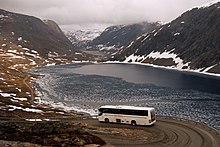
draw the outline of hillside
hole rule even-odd
[[[151,31],[159,27],[160,25],[159,23],[155,23],[143,22],[141,23],[132,24],[126,25],[121,25],[111,26],[107,28],[97,37],[90,42],[89,42],[87,46],[87,50],[98,50],[107,54],[111,56],[111,55],[116,53],[120,48],[122,48],[127,45],[133,40],[144,33],[150,32]]]
[[[10,12],[0,9],[0,63],[1,61],[0,68],[1,71],[0,76],[0,95],[1,97],[0,102],[1,114],[5,115],[9,110],[12,115],[14,110],[26,111],[32,110],[35,111],[35,105],[39,105],[39,100],[35,97],[36,95],[30,81],[37,77],[26,72],[28,71],[26,70],[36,67],[44,65],[55,64],[61,64],[70,63],[76,60],[83,60],[94,59],[95,56],[91,56],[75,49],[73,49],[71,42],[68,40],[59,27],[55,22],[51,21],[45,21],[45,23],[39,19],[31,16],[23,15]],[[29,109],[25,108],[29,107]]]
[[[186,12],[176,19],[169,23],[162,26],[158,29],[140,36],[129,45],[125,48],[121,50],[118,54],[113,57],[113,60],[118,60],[128,62],[138,62],[151,64],[181,69],[194,70],[204,71],[216,73],[220,73],[220,32],[217,30],[220,30],[220,1],[210,6],[206,6],[198,8],[195,8],[191,10]]]
[[[9,144],[14,144],[11,146],[34,146],[51,145],[55,144],[60,146],[75,145],[98,144],[106,144],[101,139],[86,132],[83,127],[72,123],[65,123],[62,121],[52,120],[55,116],[56,118],[75,117],[80,117],[83,115],[75,112],[67,112],[63,110],[57,109],[43,103],[37,94],[31,82],[33,80],[39,76],[28,73],[28,70],[32,68],[44,65],[70,63],[74,61],[87,60],[92,60],[96,56],[91,56],[80,51],[73,49],[71,42],[66,37],[56,23],[50,20],[44,21],[44,22],[37,18],[30,16],[13,13],[0,9],[0,71],[0,103],[1,135],[2,137],[0,142],[1,146],[6,146]]]
[[[117,48],[119,48],[126,45],[131,41],[133,40],[138,36],[144,33],[152,31],[152,30],[157,28],[160,25],[157,23],[153,23],[143,22],[141,23],[132,24],[128,25],[125,25],[111,26],[105,29],[101,34],[101,35],[94,39],[90,44],[91,45],[99,45],[110,46],[114,46]]]

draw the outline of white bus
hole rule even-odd
[[[104,122],[121,123],[135,125],[151,125],[155,123],[156,122],[155,109],[151,107],[144,107],[126,106],[122,106],[104,105],[106,106],[101,106],[99,109],[98,119],[100,122]]]

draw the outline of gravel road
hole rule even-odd
[[[106,146],[132,146],[139,147],[137,146],[152,147],[210,147],[220,147],[220,132],[206,126],[206,125],[187,120],[174,119],[162,118],[158,118],[156,123],[152,126],[134,126],[121,124],[103,123],[97,122],[99,121],[95,119],[91,119],[79,120],[80,123],[86,123],[89,132],[105,140],[109,144]]]

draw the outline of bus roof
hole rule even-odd
[[[118,105],[103,105],[105,106],[101,106],[100,108],[104,108],[117,109],[122,109],[137,110],[154,110],[154,108],[152,107],[140,107],[132,106]]]

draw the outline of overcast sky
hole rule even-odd
[[[74,24],[95,23],[122,24],[132,23],[136,22],[145,21],[157,21],[168,22],[174,19],[187,10],[193,7],[202,5],[214,1],[212,0],[0,0],[0,8],[3,9],[15,12],[31,15],[38,17],[42,19],[51,19],[62,25]]]

